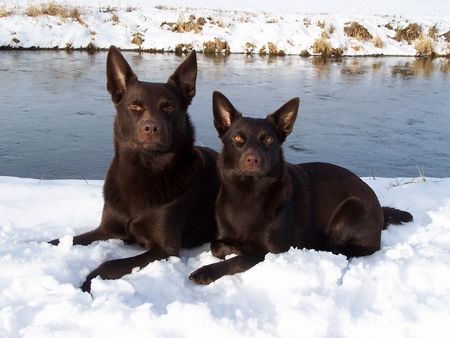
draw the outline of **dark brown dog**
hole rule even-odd
[[[116,279],[131,272],[134,267],[143,267],[153,261],[179,255],[180,248],[196,246],[212,240],[216,228],[214,214],[214,204],[218,190],[218,181],[216,171],[217,153],[207,148],[194,147],[194,131],[186,110],[195,96],[197,69],[196,55],[193,51],[176,70],[166,83],[140,82],[118,49],[111,45],[107,59],[107,87],[117,112],[114,124],[114,139],[115,155],[106,176],[104,187],[104,207],[101,223],[95,230],[73,237],[73,244],[88,245],[94,241],[112,239],[121,239],[129,243],[138,243],[148,250],[135,257],[108,261],[102,264],[88,275],[82,286],[83,291],[90,291],[91,280],[97,276],[107,279]],[[52,244],[58,244],[59,240],[52,240]]]
[[[392,208],[382,208],[375,194],[368,185],[346,169],[328,163],[310,163],[294,165],[284,162],[281,145],[292,130],[298,112],[299,98],[292,99],[275,112],[264,119],[244,118],[222,93],[214,92],[213,98],[214,124],[223,143],[223,149],[218,161],[218,168],[221,186],[216,206],[216,217],[218,224],[217,239],[211,243],[212,255],[222,259],[231,253],[237,256],[221,262],[201,267],[189,276],[198,284],[208,284],[223,276],[245,271],[263,260],[267,252],[278,253],[286,251],[291,247],[315,249],[341,253],[349,257],[368,255],[380,249],[381,230],[388,224],[412,221],[412,214]]]

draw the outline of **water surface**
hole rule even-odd
[[[197,94],[189,110],[196,129],[197,143],[219,150],[220,144],[212,124],[211,97],[212,90],[220,90],[247,116],[262,117],[275,110],[290,98],[297,96],[301,98],[300,114],[294,129],[284,146],[286,159],[291,162],[325,161],[342,165],[362,176],[382,176],[386,177],[419,176],[418,168],[428,177],[450,177],[450,87],[449,83],[450,59],[382,58],[344,58],[340,60],[329,60],[291,56],[282,58],[236,55],[213,58],[198,55],[198,67]],[[102,179],[112,157],[112,125],[114,110],[105,87],[105,71],[106,53],[89,54],[80,52],[67,53],[59,51],[0,51],[0,175],[5,175],[48,179],[59,178]],[[172,54],[140,54],[126,51],[125,55],[140,79],[152,81],[166,81],[182,59]]]

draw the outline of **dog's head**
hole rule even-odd
[[[223,143],[220,166],[224,172],[232,175],[260,177],[270,175],[279,165],[283,160],[282,150],[281,146],[287,137],[291,132],[297,116],[300,99],[296,98],[290,100],[273,113],[268,115],[265,119],[247,118],[242,116],[225,96],[218,92],[213,92],[213,102],[214,124]]]
[[[195,50],[186,58],[169,78],[167,83],[155,83],[139,81],[137,77],[117,47],[111,46],[108,53],[107,62],[107,87],[117,112],[114,129],[115,139],[119,145],[139,151],[154,153],[166,152],[176,148],[187,142],[193,142],[193,129],[187,114],[187,108],[195,95],[196,89],[197,64]]]

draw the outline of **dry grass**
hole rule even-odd
[[[11,16],[13,13],[13,11],[7,7],[5,6],[0,6],[0,18],[5,17]]]
[[[357,22],[350,22],[352,23],[347,23],[344,27],[344,32],[347,36],[355,38],[358,40],[363,41],[370,41],[372,38],[372,36],[367,29],[362,25]]]
[[[322,37],[317,39],[316,39],[313,45],[312,44],[312,49],[315,54],[319,54],[323,57],[341,57],[344,51],[342,48],[333,48],[329,40]]]
[[[415,23],[411,23],[406,27],[402,29],[402,28],[397,29],[394,39],[395,40],[399,42],[404,41],[408,42],[408,44],[411,44],[411,42],[417,39],[421,36],[422,32],[422,28],[419,24]]]
[[[450,41],[450,29],[449,31],[443,34],[442,35],[447,43],[449,43]]]
[[[271,42],[268,42],[267,45],[267,49],[266,46],[264,46],[259,50],[259,54],[263,56],[265,55],[274,56],[285,56],[285,52],[282,50],[278,49],[277,45]]]
[[[437,41],[439,33],[437,27],[436,23],[435,25],[429,27],[428,32],[428,36],[432,39],[436,41]]]
[[[137,32],[133,34],[133,37],[131,42],[136,45],[140,48],[145,40],[143,38],[142,34],[139,32]]]
[[[324,29],[326,24],[325,21],[322,21],[318,20],[316,24],[318,27]]]
[[[334,25],[332,24],[331,23],[328,27],[328,32],[331,36],[335,31],[336,29]]]
[[[192,44],[189,44],[181,43],[177,45],[176,44],[175,50],[175,54],[177,55],[181,55],[189,53],[193,48]]]
[[[375,47],[378,48],[382,48],[384,47],[384,43],[380,36],[375,36],[377,37],[374,37],[372,41]]]
[[[307,17],[306,16],[303,20],[303,22],[304,26],[308,28],[311,24],[311,19]]]
[[[81,13],[78,7],[74,6],[74,7],[65,6],[58,4],[54,2],[49,2],[44,4],[36,5],[29,5],[25,10],[25,14],[30,17],[35,17],[44,15],[55,16],[65,19],[72,19],[77,21],[83,23],[81,17]]]
[[[311,55],[308,50],[305,49],[301,51],[299,55],[302,57],[309,57]]]
[[[432,39],[423,35],[418,39],[416,40],[415,44],[415,48],[418,56],[431,56],[435,55],[434,47],[434,43]]]
[[[206,18],[200,17],[198,19],[193,15],[191,15],[188,21],[184,22],[178,21],[180,22],[164,22],[159,26],[164,27],[164,26],[168,27],[172,32],[184,33],[185,32],[192,32],[199,33],[202,31],[203,27],[207,22]]]
[[[352,49],[358,52],[359,51],[363,48],[359,45],[354,45],[350,47],[352,48]]]
[[[203,53],[206,55],[216,55],[220,54],[225,55],[229,55],[230,53],[230,49],[229,45],[227,41],[223,41],[217,38],[213,39],[215,40],[204,42],[203,45]]]
[[[111,20],[113,23],[113,25],[118,24],[120,21],[120,19],[118,15],[114,12],[112,12]]]
[[[246,55],[252,55],[254,52],[256,48],[256,45],[255,44],[250,42],[246,42],[245,47],[244,45],[244,50]]]

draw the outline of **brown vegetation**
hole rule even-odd
[[[418,56],[431,56],[435,55],[434,47],[434,43],[432,39],[428,38],[423,35],[418,39],[416,40],[415,47]]]
[[[449,31],[445,33],[442,35],[445,39],[446,42],[450,42],[450,29]]]
[[[7,7],[5,6],[0,6],[0,18],[5,17],[7,17],[13,14],[13,11]]]
[[[246,56],[247,55],[251,55],[253,54],[255,49],[256,49],[256,45],[254,43],[248,42],[247,42],[244,47],[245,51]]]
[[[191,15],[188,21],[184,22],[163,22],[160,26],[162,27],[167,26],[173,32],[183,33],[186,32],[192,32],[199,33],[202,31],[203,27],[207,22],[206,18],[200,17],[198,19],[193,15]]]
[[[305,49],[301,51],[299,55],[302,57],[309,57],[311,55],[308,50]]]
[[[347,36],[355,38],[358,40],[365,41],[370,41],[372,38],[372,36],[367,29],[362,25],[357,22],[350,22],[352,23],[347,23],[344,27],[344,32]]]
[[[203,45],[203,53],[206,55],[215,55],[219,54],[228,55],[230,54],[230,49],[229,45],[227,41],[223,41],[217,38],[213,39],[215,40],[204,42]]]
[[[434,25],[430,27],[429,26],[428,32],[428,36],[432,39],[436,41],[438,38],[438,31],[436,23],[435,25]]]
[[[265,55],[274,56],[285,56],[285,52],[283,50],[279,50],[276,44],[272,43],[273,42],[268,42],[267,45],[267,49],[266,46],[264,46],[259,50],[259,54],[263,56]]]
[[[415,23],[410,23],[407,27],[403,28],[398,28],[395,35],[394,40],[399,41],[397,42],[405,41],[409,44],[420,37],[422,33],[422,28],[419,24]]]
[[[312,44],[312,49],[315,54],[319,54],[323,57],[341,57],[344,51],[342,48],[333,48],[329,40],[322,37],[320,38],[316,39],[313,45]]]
[[[175,48],[175,54],[177,55],[181,55],[189,53],[193,48],[192,44],[179,43]]]
[[[378,48],[382,48],[384,47],[384,43],[380,36],[375,36],[377,37],[374,37],[372,41],[375,47]]]
[[[131,42],[139,47],[141,47],[144,41],[142,34],[139,32],[137,32],[133,34],[133,37]]]
[[[61,5],[54,2],[49,2],[38,5],[30,5],[26,8],[25,13],[27,16],[32,17],[42,16],[43,15],[56,16],[60,17],[64,19],[68,19],[70,18],[82,23],[81,14],[77,6],[72,7],[66,6]]]

